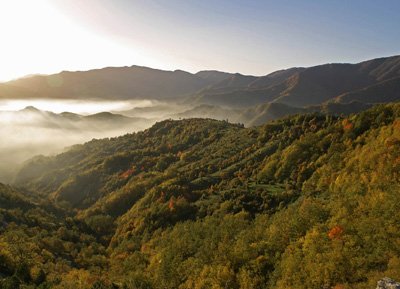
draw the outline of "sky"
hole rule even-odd
[[[400,54],[400,1],[396,0],[340,0],[194,0],[4,0],[0,0],[0,82],[32,74],[49,74],[67,70],[86,70],[111,66],[124,66],[139,65],[168,70],[182,69],[191,72],[210,69],[256,75],[264,75],[277,70],[297,66],[309,66],[332,62],[358,62],[373,58]]]

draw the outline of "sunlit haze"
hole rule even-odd
[[[32,106],[38,109],[46,111],[51,111],[56,113],[67,112],[73,112],[81,114],[91,114],[106,111],[117,111],[132,107],[142,107],[149,106],[153,104],[153,102],[149,100],[133,101],[94,101],[72,100],[50,100],[46,99],[24,100],[9,100],[0,100],[0,111],[14,111],[23,109],[29,106]]]
[[[121,0],[115,1],[93,0],[83,1],[51,0],[0,0],[0,32],[1,38],[0,61],[0,81],[37,73],[47,74],[67,70],[85,70],[110,66],[141,65],[164,69],[183,69],[193,72],[204,69],[214,69],[260,75],[282,68],[294,66],[307,66],[327,62],[355,62],[375,57],[400,53],[399,16],[400,2],[391,0],[387,1],[236,1],[129,1]]]
[[[67,14],[57,8],[51,1],[41,0],[30,1],[26,0],[1,0],[0,5],[0,32],[1,38],[0,63],[0,81],[7,80],[35,73],[48,74],[66,70],[83,70],[111,65],[118,66],[123,66],[127,64],[141,64],[158,65],[150,59],[143,55],[139,47],[132,48],[106,38],[105,36],[85,28]]]

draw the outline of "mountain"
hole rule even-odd
[[[239,119],[248,126],[261,125],[270,121],[273,120],[282,118],[286,116],[298,114],[307,112],[307,110],[305,109],[294,107],[279,103],[266,103],[268,104],[259,105],[255,107],[244,110],[241,115]]]
[[[271,101],[284,89],[282,82],[297,72],[302,70],[302,68],[295,68],[291,69],[278,71],[262,77],[246,76],[240,74],[236,74],[199,92],[195,96],[195,100],[197,103],[201,103],[224,106],[239,108],[252,106]]]
[[[20,170],[13,186],[0,185],[0,288],[17,288],[22,284],[35,288],[257,288],[265,289],[276,288],[373,288],[384,275],[400,280],[399,259],[400,221],[397,206],[399,202],[400,104],[386,104],[344,118],[316,113],[301,114],[249,128],[227,122],[207,119],[169,120],[159,122],[147,130],[114,138],[93,140],[54,156],[33,158]],[[273,104],[270,108],[278,111],[280,107]]]
[[[48,111],[43,111],[31,106],[29,106],[21,110],[15,111],[0,111],[0,118],[11,120],[11,124],[18,124],[21,126],[31,126],[36,128],[45,127],[49,127],[76,130],[81,130],[84,128],[91,128],[95,130],[100,130],[105,127],[119,127],[122,125],[132,125],[136,123],[142,123],[149,122],[149,119],[139,118],[134,118],[108,112],[103,112],[90,115],[81,115],[69,112],[64,112],[59,114]]]
[[[400,75],[400,56],[376,59],[355,64],[328,64],[309,68],[299,73],[288,80],[288,89],[274,101],[286,103],[290,105],[299,106],[314,105],[319,104],[341,94],[363,88],[391,78]]]
[[[116,111],[116,113],[131,117],[135,117],[152,118],[160,120],[160,119],[167,118],[174,114],[183,112],[188,109],[188,106],[176,104],[177,103],[168,103],[165,102],[161,103],[156,103],[150,106],[142,107],[135,107],[131,109],[126,110]]]
[[[233,74],[224,72],[213,70],[203,70],[205,71],[200,71],[195,74],[197,76],[210,82],[211,83],[217,83],[222,81],[232,76],[232,75]]]
[[[260,88],[272,87],[281,83],[292,76],[297,73],[299,73],[305,70],[305,68],[300,68],[294,67],[296,68],[291,68],[283,70],[279,70],[269,74],[265,76],[260,77],[256,80],[251,83],[251,87],[255,89]]]
[[[364,88],[342,94],[333,99],[332,101],[342,103],[347,103],[355,101],[366,103],[383,103],[396,101],[400,100],[400,77],[395,77]]]
[[[306,68],[293,68],[272,73],[266,76],[255,78],[244,78],[240,76],[236,76],[240,80],[232,81],[238,85],[230,85],[229,78],[204,90],[197,94],[196,101],[200,103],[210,104],[234,107],[247,107],[262,104],[268,102],[275,102],[297,107],[305,107],[313,105],[319,105],[343,94],[356,92],[368,87],[377,85],[381,87],[381,92],[385,92],[386,81],[392,80],[400,76],[400,55],[391,57],[374,59],[356,64],[327,64]],[[388,100],[379,96],[372,102],[377,103],[398,100],[397,96],[391,92],[393,96]],[[364,101],[357,98],[356,101]],[[387,86],[389,90],[392,87]]]
[[[64,99],[163,99],[174,98],[191,94],[221,79],[212,77],[201,77],[181,70],[171,71],[166,71],[136,66],[129,67],[110,67],[86,71],[78,71],[74,72],[64,71],[60,73],[51,75],[39,75],[23,78],[0,84],[0,98],[35,98]]]
[[[336,114],[356,112],[363,106],[366,108],[375,103],[385,103],[399,100],[400,70],[400,56],[373,59],[355,64],[337,63],[320,65],[306,68],[296,67],[277,71],[264,76],[243,75],[239,73],[227,73],[213,70],[203,71],[193,74],[179,70],[173,71],[165,71],[136,66],[128,67],[112,67],[88,71],[68,72],[45,76],[37,75],[0,84],[0,98],[52,98],[127,100],[136,99],[152,99],[155,106],[144,108],[134,108],[120,112],[125,116],[164,119],[162,118],[197,117],[203,116],[219,119],[228,119],[248,125],[261,124],[265,121],[304,111],[315,111],[328,112],[328,107],[333,108],[332,103],[342,103],[334,108]],[[356,107],[353,102],[365,104]],[[205,107],[214,108],[206,112]]]
[[[229,77],[222,80],[213,85],[212,85],[210,89],[214,90],[223,89],[232,89],[244,87],[248,86],[254,81],[258,78],[257,77],[248,75],[244,75],[237,73],[235,73]]]
[[[207,105],[202,105],[196,106],[193,108],[191,108],[182,112],[171,115],[169,116],[173,119],[190,118],[210,118],[220,120],[227,120],[234,123],[239,121],[241,111],[239,110],[228,109],[222,108],[218,106],[212,105]]]

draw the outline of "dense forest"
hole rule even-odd
[[[385,276],[400,280],[400,104],[377,105],[364,112],[344,117],[338,117],[316,113],[296,115],[255,127],[246,128],[242,125],[208,119],[165,120],[144,131],[115,138],[94,140],[52,157],[38,156],[26,163],[11,185],[0,185],[0,289],[22,288],[131,289],[135,288],[194,289],[309,288],[374,288],[377,280]]]

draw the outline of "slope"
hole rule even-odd
[[[338,96],[331,101],[335,102],[344,103],[348,103],[354,101],[362,102],[367,103],[384,103],[396,101],[400,100],[400,77],[396,77],[391,79],[383,81],[356,91],[348,92]]]
[[[59,279],[54,278],[55,267],[46,266],[47,282],[60,288],[92,288],[101,284],[102,288],[213,288],[347,288],[372,288],[383,275],[399,279],[399,215],[396,205],[399,201],[400,104],[378,105],[369,110],[343,118],[314,114],[297,115],[254,128],[247,128],[221,121],[198,119],[160,122],[145,131],[116,138],[90,141],[57,156],[36,158],[23,168],[16,181],[16,186],[23,186],[32,194],[37,194],[74,214],[74,222],[88,225],[86,229],[78,232],[78,239],[85,240],[85,232],[92,232],[92,245],[79,253],[71,253],[71,262],[58,271]],[[48,263],[53,264],[57,258],[49,257]],[[96,240],[108,249],[96,244]]]

